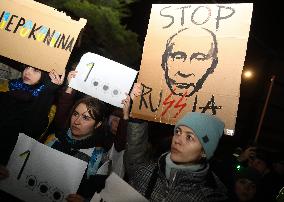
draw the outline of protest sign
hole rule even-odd
[[[33,139],[21,133],[19,135],[18,140],[9,160],[7,167],[9,171],[9,177],[0,181],[0,189],[13,195],[24,201],[35,202],[55,202],[64,201],[68,194],[75,193],[79,186],[85,170],[87,166],[86,162],[53,149],[40,143]]]
[[[79,63],[76,68],[77,74],[75,78],[71,79],[69,86],[77,90],[108,103],[118,107],[122,108],[121,101],[126,98],[125,92],[128,94],[134,81],[136,77],[137,71],[130,68],[114,61],[93,53],[85,53],[81,58]]]
[[[0,8],[0,55],[7,57],[20,62],[49,72],[54,69],[60,74],[62,74],[65,68],[71,53],[75,45],[78,36],[81,30],[85,26],[87,21],[81,18],[79,21],[73,20],[63,12],[60,12],[51,7],[45,5],[31,0],[0,0],[1,7]]]
[[[91,202],[147,202],[148,200],[133,188],[123,180],[114,173],[111,173],[109,177],[106,180],[105,188],[99,193],[95,193],[92,199],[91,198]]]
[[[236,120],[240,93],[241,76],[246,53],[246,50],[250,27],[253,4],[247,3],[243,4],[154,4],[152,7],[148,29],[144,44],[143,54],[138,79],[142,84],[142,95],[134,101],[133,107],[131,113],[133,117],[162,123],[175,124],[177,120],[187,112],[199,112],[212,114],[217,116],[225,122],[226,134],[233,134]]]

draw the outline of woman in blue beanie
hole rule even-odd
[[[208,161],[213,155],[224,129],[224,123],[214,116],[203,113],[189,112],[176,123],[172,140],[170,151],[163,154],[159,157],[158,161],[150,161],[147,157],[148,123],[139,121],[129,121],[128,126],[128,143],[125,155],[126,170],[130,184],[150,201],[174,201],[179,202],[192,201],[196,202],[217,201],[227,201],[226,188],[214,173],[210,169]]]

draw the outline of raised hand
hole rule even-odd
[[[131,91],[130,95],[126,94],[126,97],[123,101],[122,99],[123,109],[123,118],[126,120],[130,119],[129,118],[131,102],[132,99],[132,101],[136,99],[136,97],[140,96],[142,93],[142,87],[140,83],[135,83]]]
[[[69,72],[67,78],[67,83],[68,81],[67,85],[69,85],[70,82],[73,77],[74,79],[77,74],[79,72],[75,70],[73,70]]]
[[[49,76],[51,80],[51,82],[57,85],[62,85],[64,81],[65,75],[65,69],[62,75],[60,76],[53,68],[53,70],[49,72]]]
[[[250,146],[252,147],[249,147],[243,151],[240,155],[238,159],[242,162],[243,161],[249,160],[249,159],[254,157],[256,154],[256,147]]]
[[[126,98],[122,100],[123,108],[123,118],[124,120],[128,120],[129,119],[130,107],[131,104],[130,103],[131,99],[130,101],[130,97],[127,93],[126,95],[127,96]]]
[[[134,99],[142,94],[142,87],[141,83],[135,83],[131,91],[130,96],[130,97],[133,101]]]
[[[67,87],[65,92],[69,94],[71,94],[73,92],[73,88],[72,88],[68,86],[72,78],[76,78],[75,77],[78,71],[73,70],[69,72],[67,78]]]

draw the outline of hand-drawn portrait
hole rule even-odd
[[[218,62],[218,46],[216,36],[213,32],[208,29],[204,28],[200,28],[198,32],[202,36],[204,36],[201,41],[197,44],[195,40],[197,39],[190,34],[191,31],[190,28],[183,28],[176,33],[171,36],[167,41],[165,50],[162,56],[162,63],[161,65],[164,71],[165,80],[167,85],[173,94],[176,95],[189,97],[200,90],[203,86],[204,83],[210,74],[212,74],[217,66]],[[190,44],[185,46],[184,44]]]

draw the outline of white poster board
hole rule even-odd
[[[104,175],[108,175],[109,172],[110,174],[110,167],[112,172],[116,173],[119,177],[123,178],[125,173],[125,171],[123,159],[125,150],[123,150],[119,152],[115,150],[114,143],[111,148],[108,152],[108,159],[98,170],[96,174]]]
[[[64,201],[68,194],[76,193],[84,173],[87,166],[86,162],[60,152],[40,143],[33,139],[23,134],[19,134],[18,140],[8,163],[7,168],[9,171],[9,176],[7,179],[0,181],[0,189],[9,193],[25,201],[32,202],[59,202]]]
[[[92,199],[91,198],[91,202],[147,202],[148,200],[118,176],[114,173],[111,173],[111,174],[106,180],[105,188],[99,193],[95,193]]]
[[[122,108],[121,101],[126,97],[125,93],[128,94],[134,81],[137,74],[137,71],[130,68],[114,61],[93,53],[88,52],[83,55],[76,69],[78,72],[75,78],[71,79],[69,86],[77,90],[115,106]]]
[[[123,150],[119,152],[116,150],[114,145],[114,143],[108,153],[109,157],[109,158],[112,162],[112,171],[116,173],[119,177],[123,178],[125,173],[124,162],[123,160],[124,156],[125,150]]]

